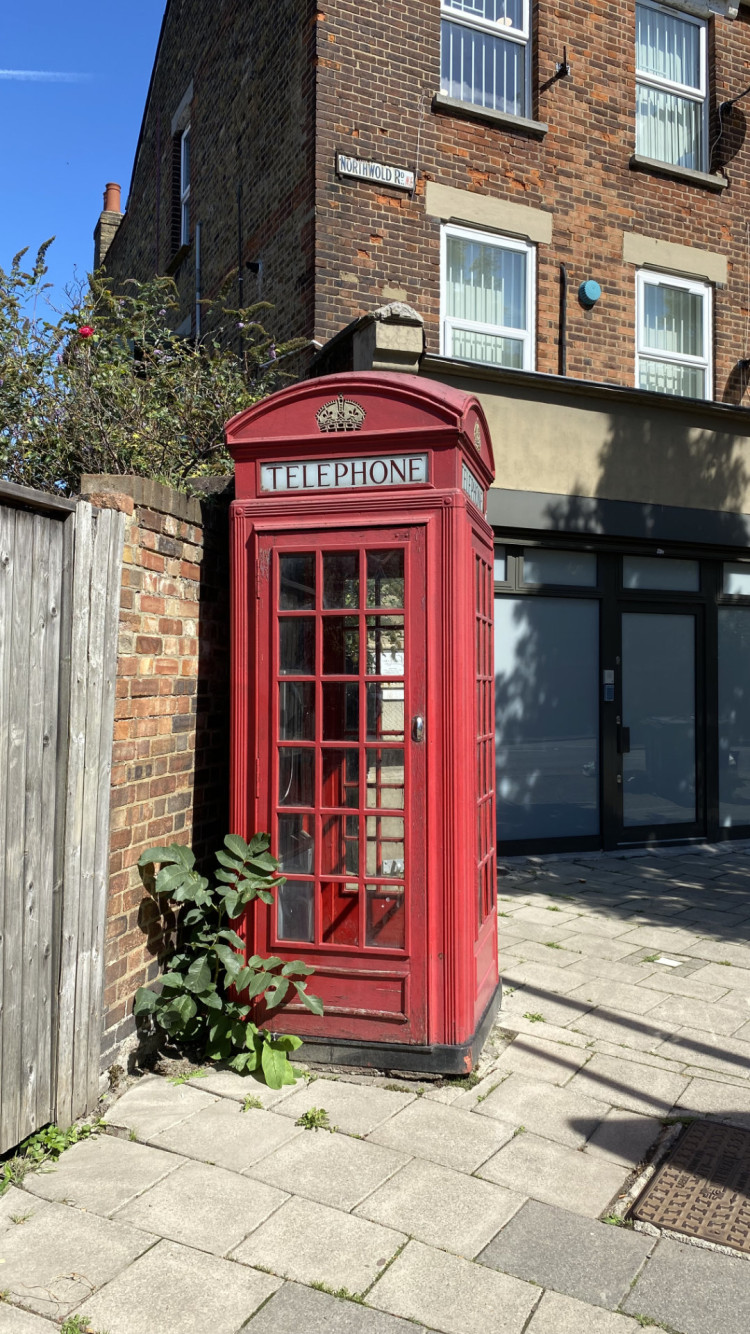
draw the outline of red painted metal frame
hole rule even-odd
[[[411,1064],[414,1068],[469,1069],[478,1029],[491,1010],[497,991],[496,897],[494,843],[494,748],[491,723],[491,606],[493,533],[462,485],[466,468],[484,493],[495,475],[489,432],[479,403],[464,393],[412,376],[354,372],[307,382],[283,391],[229,422],[226,439],[236,462],[236,499],[232,507],[232,828],[245,835],[271,826],[276,796],[276,564],[279,552],[383,549],[401,545],[408,554],[406,726],[407,775],[406,858],[407,949],[403,952],[363,946],[361,914],[359,946],[317,943],[278,942],[270,911],[259,905],[246,921],[247,949],[306,959],[317,969],[312,987],[328,1004],[322,1019],[288,1005],[272,1021],[364,1064]],[[428,481],[418,484],[262,494],[260,464],[412,454],[428,454]],[[321,433],[315,414],[340,396],[360,406],[366,416],[359,429]],[[410,740],[410,720],[419,713],[425,717],[425,742]],[[365,842],[366,774],[360,775],[360,838]],[[392,988],[403,980],[403,1006],[396,1015]]]

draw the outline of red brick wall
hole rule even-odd
[[[425,316],[427,351],[439,351],[439,221],[425,215],[423,197],[425,180],[553,212],[553,243],[538,247],[537,370],[558,372],[559,264],[569,265],[572,291],[568,309],[568,375],[629,385],[634,384],[635,270],[622,262],[622,231],[631,230],[671,242],[720,252],[729,258],[729,286],[715,293],[716,399],[738,402],[737,360],[747,355],[748,216],[750,212],[750,145],[743,143],[750,99],[738,105],[728,122],[720,153],[732,185],[720,195],[700,187],[631,170],[628,162],[635,151],[635,0],[535,4],[535,91],[530,115],[550,126],[544,140],[429,109],[440,84],[440,0],[395,5],[381,1],[337,0],[326,8],[318,27],[316,337],[324,341],[352,319],[383,303],[395,286]],[[737,20],[714,19],[710,66],[712,106],[740,92],[750,81],[750,16],[744,9]],[[333,165],[336,150],[412,168],[416,161],[421,104],[423,108],[417,197],[359,182],[336,180]],[[574,296],[581,281],[592,276],[600,282],[604,294],[594,311],[584,311]],[[566,44],[573,75],[544,89]],[[717,130],[714,111],[709,138]]]
[[[174,841],[192,845],[200,861],[213,851],[228,830],[228,663],[229,641],[227,492],[199,501],[142,478],[85,478],[83,493],[126,510],[112,778],[110,882],[104,1003],[103,1066],[109,1065],[119,1044],[133,1033],[132,1001],[136,989],[156,978],[164,948],[163,925],[152,899],[145,893],[137,868],[138,857],[149,847]]]

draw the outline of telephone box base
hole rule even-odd
[[[502,981],[500,980],[473,1036],[463,1044],[451,1045],[434,1044],[427,1046],[392,1043],[367,1043],[344,1039],[306,1040],[294,1055],[294,1059],[324,1064],[333,1064],[362,1067],[387,1071],[402,1070],[416,1073],[464,1076],[470,1073],[475,1066],[500,1007],[502,995]]]

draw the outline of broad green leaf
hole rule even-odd
[[[214,947],[214,952],[224,966],[227,972],[232,978],[236,977],[242,968],[244,962],[241,956],[227,944],[216,944]]]
[[[298,1050],[303,1044],[303,1039],[295,1035],[280,1035],[273,1039],[273,1044],[281,1050],[288,1052]]]
[[[249,864],[252,870],[262,873],[265,872],[271,874],[277,870],[279,864],[276,858],[269,853],[262,853],[259,855],[255,855],[250,859]]]
[[[162,982],[162,988],[163,992],[182,992],[185,987],[184,974],[177,972],[169,972],[164,975]]]
[[[282,959],[277,956],[272,956],[261,961],[264,967],[267,971],[278,967],[282,964]]]
[[[139,1015],[145,1013],[151,1013],[157,1008],[157,995],[151,990],[147,988],[139,988],[136,993],[134,1007],[134,1014]]]
[[[185,975],[185,985],[188,990],[197,993],[204,992],[212,983],[212,973],[207,956],[197,957],[192,964]]]
[[[156,863],[170,863],[175,861],[174,850],[174,845],[171,847],[154,847],[144,852],[138,859],[138,867],[144,867]]]
[[[272,905],[274,901],[273,894],[268,891],[262,890],[257,891],[257,896],[262,901],[268,905]]]
[[[244,942],[240,936],[232,929],[224,928],[217,933],[217,939],[221,939],[226,941],[240,949],[244,949]]]
[[[248,845],[248,851],[251,856],[255,855],[266,850],[270,847],[270,837],[267,833],[259,832],[254,835]]]
[[[221,1010],[223,1006],[223,1001],[214,988],[203,993],[200,997],[201,1003],[210,1010]]]
[[[237,873],[242,869],[242,862],[235,857],[223,851],[217,851],[216,856],[221,866]]]
[[[306,993],[306,983],[294,982],[299,998],[308,1009],[314,1014],[322,1016],[324,1012],[323,1004],[320,997]]]
[[[282,975],[287,977],[304,976],[309,976],[315,971],[314,968],[298,960],[290,961],[283,966],[282,971]]]
[[[226,912],[229,919],[233,919],[237,917],[242,907],[242,896],[238,893],[229,890],[224,896],[223,900]]]
[[[274,980],[274,975],[260,970],[254,977],[245,990],[248,1000],[261,994]]]
[[[228,834],[224,840],[224,846],[228,849],[243,861],[247,858],[249,851],[248,845],[241,837],[235,834]]]
[[[283,1000],[286,995],[290,984],[288,979],[279,977],[275,984],[266,991],[265,996],[265,1001],[268,1008],[273,1008],[279,1005]]]
[[[184,867],[178,864],[171,864],[161,868],[157,876],[155,883],[155,889],[157,893],[171,893],[186,880],[186,871]]]
[[[281,1051],[269,1042],[265,1042],[262,1049],[261,1060],[263,1072],[268,1086],[273,1089],[280,1089],[284,1083],[284,1069],[287,1064],[287,1052]]]
[[[219,882],[235,885],[238,878],[238,872],[219,869],[215,873],[215,877]]]
[[[184,994],[175,998],[168,1009],[180,1016],[181,1021],[185,1024],[194,1017],[197,1012],[197,1006],[193,997],[187,994]]]
[[[176,844],[172,846],[176,858],[185,868],[189,870],[193,868],[195,863],[195,855],[191,849],[181,844]]]

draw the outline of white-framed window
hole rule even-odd
[[[669,164],[701,171],[707,171],[707,22],[647,0],[640,0],[636,5],[636,154]]]
[[[710,399],[712,395],[712,288],[704,283],[641,270],[637,275],[637,354],[636,383],[639,388],[680,396]]]
[[[529,114],[528,93],[530,81],[530,0],[441,0],[441,92],[449,97],[484,108],[525,117]]]
[[[441,235],[441,350],[443,355],[496,366],[523,369],[534,369],[535,249],[522,240],[446,225]]]
[[[181,134],[180,151],[180,245],[187,245],[190,240],[190,126],[189,124]]]

